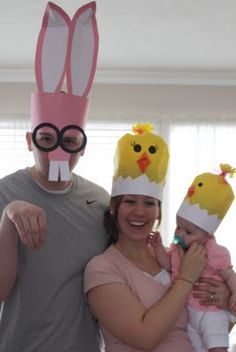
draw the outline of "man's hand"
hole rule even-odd
[[[13,201],[7,205],[2,215],[7,217],[14,225],[23,243],[30,248],[35,249],[39,249],[43,245],[45,241],[46,225],[46,217],[45,213],[43,209],[32,204],[28,202],[22,201]]]

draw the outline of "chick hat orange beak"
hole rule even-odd
[[[227,174],[232,178],[236,170],[227,164],[220,164],[221,171],[219,174],[205,173],[196,176],[188,190],[183,202],[178,210],[177,215],[193,223],[210,234],[214,234],[230,207],[234,199],[234,194],[231,186],[226,179]]]
[[[78,153],[85,148],[87,139],[84,131],[86,120],[88,104],[88,96],[93,80],[96,68],[98,48],[98,32],[95,14],[96,10],[96,2],[91,2],[78,9],[72,20],[63,9],[51,2],[47,3],[42,22],[42,27],[38,39],[35,60],[35,73],[38,92],[33,93],[31,97],[31,123],[33,141],[37,148],[48,153],[50,162],[49,171],[49,181],[70,180],[69,159],[71,153]],[[64,80],[67,89],[63,88]]]
[[[162,200],[163,189],[168,165],[169,156],[168,147],[164,140],[159,136],[153,133],[153,126],[150,124],[137,124],[133,126],[133,134],[125,134],[118,142],[114,158],[114,174],[111,195],[114,196],[128,194],[144,195],[153,197]]]

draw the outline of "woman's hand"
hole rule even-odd
[[[217,280],[209,278],[201,278],[199,282],[193,286],[193,295],[194,297],[199,299],[199,303],[206,306],[213,305],[214,305],[222,309],[224,309],[228,310],[229,308],[229,300],[231,292],[225,283],[217,281]]]

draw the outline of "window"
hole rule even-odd
[[[26,121],[25,117],[20,117],[16,120],[11,119],[10,117],[6,118],[0,116],[0,158],[1,162],[0,175],[0,179],[4,176],[28,165],[33,165],[33,159],[32,154],[28,152],[27,145],[25,139],[25,134],[28,128],[29,123]]]
[[[165,236],[165,243],[169,244],[172,238],[175,227],[175,214],[184,197],[187,189],[195,176],[199,173],[207,171],[218,172],[220,163],[228,163],[236,168],[236,158],[235,154],[236,146],[236,120],[219,120],[214,121],[205,119],[196,120],[179,118],[175,120],[163,118],[158,118],[157,122],[148,120],[154,124],[155,132],[161,134],[168,143],[170,151],[170,160],[163,202],[164,207],[163,216],[162,232]],[[93,123],[88,123],[86,130],[88,141],[85,153],[75,168],[75,172],[102,186],[110,193],[113,169],[113,157],[117,140],[124,134],[130,132],[134,120],[120,123],[105,122]],[[0,156],[3,164],[0,170],[0,178],[20,168],[33,165],[33,158],[32,153],[28,152],[25,140],[25,133],[29,126],[28,120],[20,116],[17,120],[9,118],[5,121],[0,122]],[[234,233],[236,206],[235,200],[216,234],[218,242],[230,248],[234,266],[236,263],[236,237]],[[236,174],[230,181],[236,194]]]
[[[155,132],[161,134],[168,143],[170,151],[170,161],[164,196],[164,203],[163,220],[161,231],[164,236],[164,242],[168,245],[172,239],[175,226],[175,214],[183,199],[187,189],[195,176],[200,173],[207,171],[218,172],[220,163],[228,163],[236,168],[236,120],[218,119],[214,121],[207,119],[183,119],[179,118],[175,120],[164,118],[159,118],[155,121],[147,120],[154,124]],[[124,134],[131,131],[132,124],[137,121],[133,119],[126,122],[116,123],[108,122],[88,123],[86,130],[88,141],[85,153],[76,167],[75,172],[102,186],[110,192],[113,169],[112,161],[117,140]],[[9,118],[6,122],[2,116],[0,127],[0,155],[1,159],[0,178],[20,168],[33,165],[32,153],[28,153],[25,139],[25,132],[28,128],[28,121],[20,116],[16,121]],[[230,250],[233,264],[236,265],[236,241],[235,228],[236,200],[234,202],[216,233],[217,240],[220,244],[224,245]],[[230,181],[236,194],[236,174]],[[231,344],[236,343],[236,333],[232,332],[231,337]]]

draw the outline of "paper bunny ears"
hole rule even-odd
[[[49,2],[44,13],[41,30],[39,34],[36,52],[35,67],[36,82],[38,87],[38,92],[32,94],[31,101],[31,127],[34,128],[40,123],[49,122],[55,124],[58,128],[62,128],[66,125],[71,124],[75,124],[84,129],[85,124],[88,101],[87,97],[92,84],[95,72],[96,66],[98,47],[98,34],[95,14],[96,8],[96,2],[87,3],[79,9],[71,20],[64,10],[53,3]],[[62,88],[66,77],[66,89]],[[63,94],[61,90],[67,90]]]

